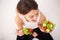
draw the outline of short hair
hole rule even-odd
[[[33,10],[37,10],[38,9],[38,5],[35,0],[20,0],[17,5],[17,9],[19,13],[23,14],[27,14],[29,11]]]

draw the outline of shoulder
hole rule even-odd
[[[16,22],[24,24],[23,23],[23,22],[21,18],[20,19],[19,14],[16,10],[16,15],[15,20]]]
[[[41,12],[39,12],[40,14],[40,19],[38,23],[40,24],[44,23],[42,22],[46,20],[46,19],[45,15]]]
[[[17,15],[16,16],[15,20],[20,21],[18,22],[23,22],[21,18]]]
[[[39,14],[40,12],[40,20],[46,20],[46,18],[44,14],[40,11]]]
[[[23,22],[21,18],[19,17],[19,13],[17,9],[16,10],[16,15],[15,20],[18,21],[22,23]]]

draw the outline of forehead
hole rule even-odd
[[[32,10],[25,15],[34,15],[38,14],[38,10]]]

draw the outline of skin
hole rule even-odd
[[[25,15],[23,15],[26,19],[28,22],[36,22],[38,14],[38,10],[32,10]]]
[[[25,15],[21,14],[22,15],[26,18],[26,21],[31,22],[36,22],[38,16],[38,12],[40,11],[37,10],[32,10],[26,14]],[[18,26],[17,35],[21,36],[24,35],[23,31],[21,32],[18,31],[23,29],[23,22],[20,18],[18,14],[18,11],[16,11],[16,20],[15,18],[16,22],[17,26]],[[38,24],[39,28],[40,30],[41,28],[41,24],[42,24],[45,19],[46,21],[46,17],[42,14],[44,13],[40,12],[40,21],[38,22],[39,26]],[[39,35],[35,32],[32,34],[34,38],[35,37]]]

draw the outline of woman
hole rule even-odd
[[[46,21],[46,17],[42,14],[43,13],[38,10],[38,4],[34,1],[36,0],[20,0],[17,5],[17,13],[15,14],[17,14],[16,18],[16,22],[18,27],[17,32],[17,40],[33,40],[33,38],[35,38],[39,40],[53,40],[53,39],[49,33],[45,33],[43,29],[40,27],[42,27],[41,24],[42,24],[45,19]],[[23,31],[23,29],[24,27],[29,29],[33,29],[33,31],[31,35],[25,35]]]

